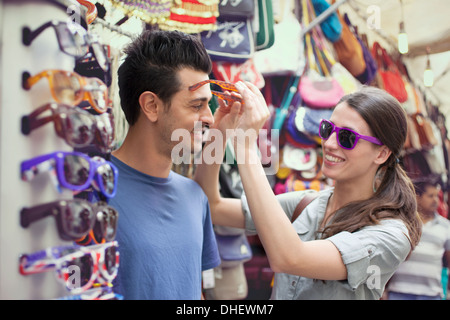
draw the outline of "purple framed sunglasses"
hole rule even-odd
[[[336,132],[336,136],[339,146],[345,149],[350,150],[354,149],[359,139],[362,139],[368,141],[377,145],[383,145],[383,143],[378,139],[374,137],[362,135],[350,129],[338,127],[333,123],[331,121],[322,119],[319,126],[319,137],[324,140],[326,140],[331,136],[333,132]]]
[[[44,171],[55,170],[58,182],[57,187],[63,187],[75,191],[82,191],[88,188],[92,184],[95,189],[101,191],[106,197],[110,198],[114,197],[117,188],[118,170],[115,165],[99,156],[90,157],[80,152],[70,152],[58,151],[40,156],[21,162],[21,176],[23,181],[31,181],[35,175]]]

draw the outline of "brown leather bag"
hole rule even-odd
[[[427,149],[432,148],[432,147],[437,145],[437,140],[434,134],[432,127],[430,123],[431,120],[427,118],[423,115],[420,113],[416,113],[412,115],[411,116],[411,117],[415,125],[417,132],[419,136],[421,147]]]
[[[306,207],[309,204],[319,195],[318,192],[313,192],[315,193],[307,193],[297,205],[295,209],[292,217],[291,220],[292,223],[296,220],[301,213]]]
[[[366,69],[366,62],[365,62],[363,50],[359,42],[347,24],[342,17],[338,11],[337,13],[340,21],[342,25],[342,33],[340,39],[333,43],[337,56],[339,62],[355,77],[362,75]]]
[[[406,140],[404,146],[405,151],[409,152],[413,150],[419,150],[421,149],[421,145],[419,135],[417,131],[415,122],[414,121],[410,115],[408,115],[407,118],[407,135]]]

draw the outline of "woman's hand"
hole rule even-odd
[[[232,138],[236,154],[248,160],[251,153],[256,150],[256,144],[260,131],[270,116],[270,113],[264,98],[259,89],[251,83],[247,82],[237,82],[235,85],[243,99],[244,103],[242,114],[238,127],[234,130],[234,134]]]
[[[224,138],[227,130],[234,130],[238,125],[242,116],[244,106],[239,102],[237,101],[230,105],[222,99],[218,99],[219,106],[216,110],[214,114],[214,124],[210,127],[212,128],[220,130]],[[234,92],[233,93],[225,92],[225,93],[234,95],[238,96],[238,94]]]
[[[249,129],[255,130],[257,133],[261,129],[266,122],[269,117],[270,117],[270,113],[265,100],[261,92],[256,86],[249,82],[241,82],[236,83],[236,87],[241,95],[244,101],[243,112],[241,121],[238,128],[245,131]]]

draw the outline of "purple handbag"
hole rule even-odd
[[[244,233],[237,235],[220,235],[215,233],[216,238],[219,252],[222,263],[222,267],[231,267],[235,266],[240,263],[248,261],[252,258],[252,251],[246,236]]]

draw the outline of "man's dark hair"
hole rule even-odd
[[[428,186],[429,187],[436,187],[440,185],[441,184],[440,177],[432,174],[433,175],[429,175],[414,179],[413,181],[415,190],[416,191],[416,195],[420,196],[424,194]]]
[[[190,35],[177,31],[146,30],[123,51],[127,56],[118,70],[118,83],[122,109],[129,125],[135,124],[140,113],[139,96],[146,91],[150,91],[158,95],[165,105],[170,106],[170,102],[173,95],[180,90],[180,82],[176,73],[183,68],[190,68],[210,74],[212,67],[211,60],[199,37],[195,35]]]

